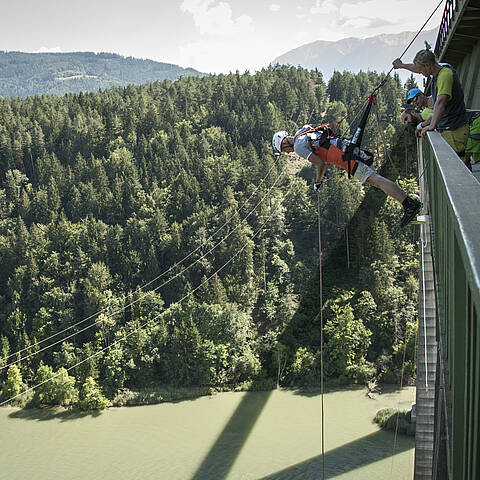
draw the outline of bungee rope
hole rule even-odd
[[[107,346],[69,367],[64,369],[64,371],[58,372],[51,377],[1,402],[0,407],[24,395],[33,391],[60,376],[65,374],[93,358],[100,356],[111,348],[123,342],[132,335],[148,326],[148,325],[157,320],[163,315],[168,312],[174,307],[193,295],[197,291],[205,285],[236,258],[250,244],[246,243],[236,252],[220,267],[205,280],[175,303],[171,304],[166,310],[160,313],[124,335],[122,338],[117,339]],[[266,219],[252,235],[252,239],[258,236],[263,230],[265,226],[283,204],[279,203],[271,212]],[[292,183],[285,194],[285,198],[290,194],[292,187]]]
[[[384,152],[385,160],[392,160],[386,148],[386,142],[383,130],[381,126],[376,98],[375,94],[386,84],[390,75],[394,68],[392,67],[382,80],[373,90],[369,96],[363,99],[349,112],[337,122],[332,122],[313,128],[306,133],[339,125],[351,115],[356,112],[368,102],[358,127],[352,141],[355,146],[359,147],[362,139],[367,119],[372,105],[374,106],[377,120],[377,125],[381,135]],[[320,347],[321,365],[321,418],[322,480],[325,479],[325,456],[324,445],[325,441],[324,420],[325,413],[324,404],[324,398],[323,343],[323,282],[322,259],[321,228],[320,191],[323,186],[323,182],[317,193],[317,203],[319,254],[319,275],[320,313],[321,343]],[[444,0],[441,0],[433,11],[399,57],[401,59],[411,46],[436,12]],[[397,443],[399,416],[399,411],[397,415],[392,457],[392,474],[393,472],[393,460]],[[403,381],[406,350],[406,338],[405,343],[402,362],[401,379],[401,383],[400,388],[403,388]],[[392,161],[392,166],[400,177],[398,171]],[[423,253],[423,237],[422,239],[422,255]],[[425,364],[427,364],[427,358],[425,355]],[[425,170],[425,165],[422,174],[422,176]],[[350,167],[348,171],[350,176]]]
[[[323,255],[321,237],[320,195],[323,184],[318,191],[317,189],[317,203],[318,225],[318,237],[319,259],[319,293],[320,305],[319,309],[320,327],[320,363],[321,385],[321,439],[322,461],[322,480],[325,478],[325,419],[324,396],[324,368],[323,345],[324,344],[323,337],[324,330],[323,317],[323,282],[322,259]]]
[[[167,280],[154,288],[149,290],[141,295],[136,299],[123,306],[112,311],[103,318],[98,319],[88,325],[37,350],[21,357],[15,360],[0,366],[0,371],[4,370],[13,365],[17,364],[51,348],[87,330],[124,311],[128,308],[145,298],[148,294],[156,291],[163,287],[186,272],[203,259],[234,233],[238,229],[242,226],[243,222],[251,216],[269,194],[280,178],[285,174],[286,167],[277,178],[273,184],[261,199],[240,222],[236,227],[220,240],[208,251],[189,265],[178,272]],[[5,357],[0,359],[4,362],[13,357],[38,346],[54,338],[75,328],[93,318],[98,317],[104,312],[109,311],[107,307],[51,335]],[[177,267],[181,265],[197,251],[208,244],[214,237],[218,233],[229,223],[231,218],[226,220],[223,224],[200,245],[188,254],[181,260],[143,286],[142,289],[174,270]],[[274,163],[263,179],[250,196],[240,208],[247,204],[269,175],[272,170],[276,165]]]
[[[399,57],[397,57],[401,59],[403,56],[408,50],[419,35],[436,12],[443,2],[443,0],[440,0],[440,1],[436,7],[424,23],[420,29],[407,46]],[[385,83],[390,74],[394,69],[394,67],[392,67],[386,75],[383,81],[373,90],[372,94],[373,94],[381,88]]]

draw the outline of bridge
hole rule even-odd
[[[427,207],[426,220],[430,222],[421,226],[421,255],[417,368],[417,421],[415,479],[480,479],[479,422],[480,397],[480,183],[464,165],[454,151],[437,132],[431,132],[422,143],[420,153],[421,194]]]
[[[442,480],[476,480],[480,478],[480,447],[479,442],[480,420],[480,170],[475,164],[471,173],[438,132],[431,132],[418,146],[420,192],[424,205],[420,250],[420,281],[417,365],[417,426],[415,452],[415,480],[433,479]],[[448,62],[456,68],[463,86],[467,108],[480,110],[480,0],[447,0],[434,51],[440,62]]]

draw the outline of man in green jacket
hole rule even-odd
[[[438,130],[458,155],[465,163],[465,150],[469,130],[465,108],[463,91],[456,71],[449,64],[439,64],[432,51],[428,48],[417,53],[412,64],[405,64],[399,59],[394,60],[393,65],[395,69],[403,68],[415,73],[421,74],[427,77],[432,77],[432,87],[433,113],[429,119],[425,120],[422,124],[421,136],[425,135],[427,131]],[[469,162],[465,164],[471,169]]]

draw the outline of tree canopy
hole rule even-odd
[[[201,76],[205,75],[191,68],[183,68],[177,65],[130,57],[125,57],[117,54],[109,53],[78,52],[48,53],[0,52],[0,69],[2,73],[2,81],[0,85],[0,96],[9,97],[48,94],[62,95],[71,92],[76,93],[122,86],[129,84],[140,84],[152,81],[161,81],[167,79],[173,81],[183,76]]]
[[[313,174],[308,162],[294,156],[274,158],[269,144],[274,130],[294,130],[308,122],[316,124],[334,120],[348,112],[384,78],[376,73],[335,73],[327,86],[319,72],[278,65],[253,74],[213,75],[116,88],[95,93],[35,96],[0,100],[0,368],[32,352],[39,352],[0,372],[0,387],[4,400],[43,379],[56,375],[50,386],[36,391],[32,402],[77,405],[84,409],[101,408],[122,390],[146,388],[159,384],[229,388],[244,383],[295,385],[317,384],[320,350],[316,197],[310,185]],[[416,317],[417,238],[410,229],[398,230],[401,207],[380,192],[347,179],[344,172],[332,169],[320,199],[324,256],[326,371],[332,380],[361,381],[374,377],[394,382],[400,369],[398,351],[411,340]],[[378,93],[378,106],[391,161],[384,157],[381,137],[372,114],[363,140],[384,175],[397,181],[409,192],[415,192],[414,144],[398,119],[405,92],[396,76]],[[346,135],[356,127],[354,117],[340,125]]]

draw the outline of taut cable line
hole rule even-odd
[[[442,5],[443,1],[444,0],[441,0],[433,11],[416,34],[407,46],[399,57],[397,57],[401,59],[403,56],[408,50],[423,30],[433,16],[441,5]],[[394,69],[394,67],[391,67],[391,68],[386,75],[382,82],[373,90],[372,94],[375,94],[385,83],[390,74]]]
[[[280,174],[264,196],[242,220],[225,236],[208,251],[188,266],[158,286],[139,296],[138,298],[124,306],[109,313],[106,317],[96,321],[79,330],[76,331],[38,350],[6,364],[0,367],[0,371],[34,356],[63,342],[85,331],[123,311],[145,298],[149,293],[154,292],[163,287],[190,269],[214,250],[237,230],[242,226],[243,222],[251,216],[254,212],[263,202],[275,186],[279,179],[283,177],[286,171],[286,167]],[[21,350],[4,357],[2,360],[6,361],[7,359],[24,352],[64,333],[78,326],[108,310],[107,307],[64,329]],[[210,235],[204,243],[191,252],[179,262],[175,264],[163,273],[143,286],[143,288],[165,275],[181,264],[188,258],[204,246],[220,231],[230,222],[229,218],[214,234]],[[249,201],[256,192],[260,186],[257,187],[247,201]],[[267,175],[269,174],[275,165],[274,163]],[[268,177],[264,177],[263,181]]]
[[[62,372],[58,372],[51,377],[30,387],[22,392],[0,403],[0,407],[20,397],[21,396],[31,392],[40,387],[77,367],[93,358],[101,355],[111,348],[121,343],[132,335],[148,326],[151,323],[157,320],[163,315],[170,311],[173,307],[179,304],[191,296],[206,284],[236,258],[241,252],[247,248],[248,243],[246,243],[220,267],[204,281],[191,291],[176,302],[170,305],[167,309],[126,334],[122,337],[114,341],[109,345],[71,366],[66,368]],[[279,203],[266,219],[251,237],[252,240],[263,231],[264,227],[273,215],[279,208],[281,204]],[[291,190],[291,185],[290,185],[284,197],[285,198],[288,196]]]
[[[320,328],[320,364],[321,386],[321,443],[322,465],[322,480],[325,480],[325,419],[324,396],[324,368],[323,345],[324,341],[323,336],[324,325],[323,324],[323,271],[322,267],[323,255],[321,237],[321,219],[320,212],[321,214],[320,201],[320,190],[317,193],[317,205],[318,227],[319,264],[319,299],[320,307],[319,305]]]

